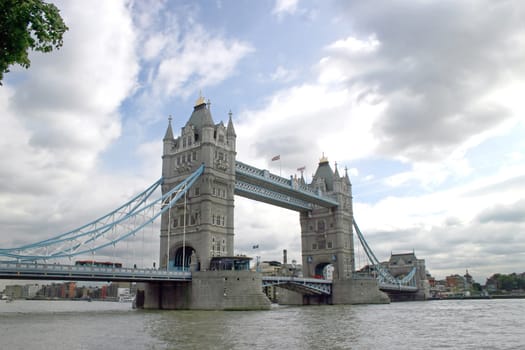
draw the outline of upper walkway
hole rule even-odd
[[[301,183],[295,179],[287,179],[271,173],[267,170],[260,169],[244,163],[236,161],[236,171],[235,194],[251,199],[297,211],[303,211],[312,210],[314,205],[330,208],[339,206],[337,201],[329,197],[321,195],[306,185]]]

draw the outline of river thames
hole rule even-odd
[[[18,300],[10,303],[0,302],[0,349],[7,349],[185,349],[470,349],[525,349],[525,299],[507,300],[452,300],[394,303],[387,305],[327,306],[290,307],[276,306],[269,311],[250,311],[234,312],[212,311],[162,311],[132,310],[130,303],[70,301],[32,301]]]

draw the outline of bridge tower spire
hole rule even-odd
[[[182,128],[179,136],[174,138],[171,129],[171,120],[164,140],[163,165],[162,172],[164,180],[163,193],[165,193],[181,182],[201,165],[205,165],[204,172],[186,195],[185,200],[181,199],[172,209],[163,215],[161,225],[160,256],[160,267],[172,269],[189,269],[190,263],[198,269],[207,270],[212,256],[233,256],[234,234],[234,203],[236,138],[230,114],[227,129],[222,122],[215,125],[209,107],[201,94],[196,102],[190,118]]]
[[[327,208],[316,206],[313,210],[301,212],[300,217],[301,226],[302,244],[303,274],[308,277],[329,277],[331,272],[334,280],[350,280],[355,269],[354,252],[353,231],[352,227],[353,217],[351,185],[347,175],[340,177],[337,167],[333,172],[327,158],[323,155],[310,185],[317,193],[335,200],[340,204],[334,208]]]

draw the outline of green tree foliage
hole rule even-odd
[[[42,0],[0,0],[0,86],[3,79],[3,74],[9,72],[9,66],[13,64],[18,64],[25,68],[30,67],[29,53],[29,49],[42,52],[51,52],[54,48],[59,49],[63,43],[63,35],[68,29],[60,15],[59,10],[55,5],[43,2]]]
[[[521,290],[525,289],[525,273],[520,274],[512,273],[508,275],[501,274],[497,273],[490,277],[487,282],[492,281],[495,285],[498,290],[510,291],[515,290]]]
[[[480,284],[481,283],[473,283],[472,286],[472,291],[477,292],[481,292],[482,288]]]

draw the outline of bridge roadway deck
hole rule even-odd
[[[185,271],[171,271],[151,269],[129,268],[120,268],[50,264],[0,262],[0,279],[50,280],[98,281],[109,282],[115,281],[134,282],[158,282],[175,281],[188,282],[192,280],[191,272]],[[286,276],[262,276],[262,287],[273,285],[279,286],[308,294],[331,294],[332,280]],[[418,287],[382,283],[378,286],[382,291],[397,292],[418,292]]]
[[[0,279],[19,279],[42,280],[63,280],[86,281],[99,281],[150,282],[173,281],[191,281],[191,272],[158,270],[152,269],[126,268],[111,268],[88,266],[82,266],[51,264],[21,263],[12,263],[0,262]]]
[[[262,279],[263,283],[263,287],[270,286],[281,286],[281,287],[297,291],[298,292],[306,294],[323,294],[330,295],[332,288],[332,281],[328,280],[312,278],[308,278],[288,276],[263,276]]]
[[[417,292],[418,288],[414,286],[409,286],[397,284],[380,283],[379,286],[380,290],[387,292]]]

